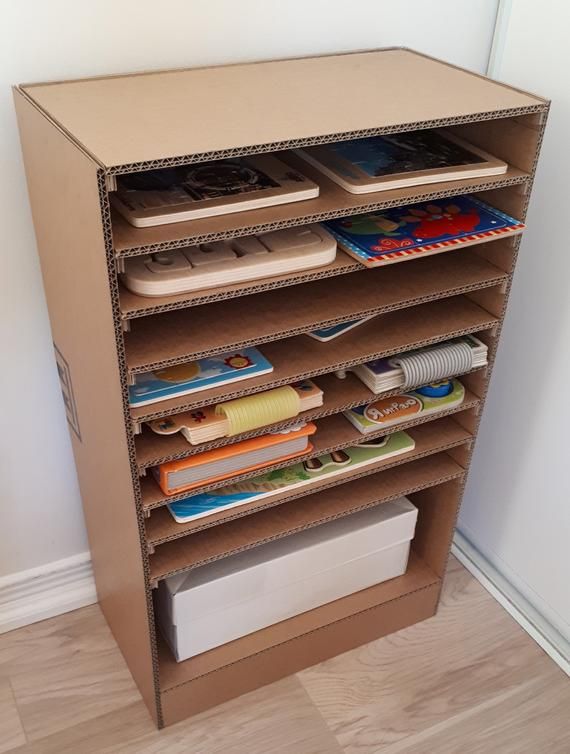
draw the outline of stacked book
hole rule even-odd
[[[351,369],[367,387],[376,394],[395,389],[430,383],[484,366],[487,362],[487,346],[472,334],[463,336],[387,358],[376,359]]]
[[[224,480],[240,474],[256,470],[280,461],[284,461],[309,453],[314,449],[309,438],[316,430],[316,425],[310,423],[298,425],[288,430],[242,441],[220,448],[203,452],[183,459],[166,462],[152,469],[153,474],[165,495],[172,495],[208,484]]]

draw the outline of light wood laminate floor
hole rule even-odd
[[[333,659],[160,732],[155,729],[96,605],[0,636],[0,753],[46,754],[368,754],[570,754],[570,681],[562,672],[457,561],[451,560],[440,613],[434,618]]]

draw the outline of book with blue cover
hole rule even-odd
[[[507,163],[456,136],[451,131],[429,129],[415,131],[365,137],[299,149],[296,153],[348,192],[358,194],[394,189],[410,186],[503,174],[507,171]]]
[[[336,239],[342,249],[369,268],[406,259],[405,258],[442,252],[452,247],[489,240],[504,234],[514,234],[522,232],[524,224],[495,208],[472,196],[466,195],[433,202],[427,202],[380,210],[360,215],[330,220],[324,225]]]
[[[237,352],[216,355],[195,361],[135,375],[135,384],[129,387],[129,402],[131,406],[142,406],[221,385],[273,372],[273,367],[257,348],[243,348]]]
[[[359,319],[342,322],[335,325],[306,333],[308,336],[321,342],[327,342],[351,330],[376,316],[376,313]]]

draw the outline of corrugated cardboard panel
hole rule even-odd
[[[189,293],[152,297],[142,297],[131,292],[125,287],[120,285],[120,306],[123,319],[127,320],[135,317],[146,316],[156,311],[165,311],[199,305],[213,301],[229,299],[246,296],[264,291],[292,286],[319,279],[324,279],[362,270],[364,266],[338,248],[335,260],[330,264],[321,267],[289,274],[267,277],[262,279],[210,288]]]
[[[543,108],[546,101],[408,50],[392,49],[369,52],[104,78],[23,87],[42,108],[107,168],[179,157],[322,137],[326,135],[483,116],[488,113]],[[351,107],[339,107],[335,92],[350,92]],[[413,87],[413,96],[401,97]]]
[[[100,604],[152,714],[157,717],[144,569],[135,504],[123,408],[123,398],[99,198],[97,166],[47,121],[43,115],[17,92],[16,101],[29,190],[59,374],[65,401],[84,508]]]
[[[308,453],[306,457],[313,457],[357,444],[363,440],[363,436],[341,413],[321,419],[317,424],[317,433],[310,438],[314,449]],[[457,406],[432,414],[428,414],[375,431],[365,435],[368,440],[394,433],[403,429],[414,428],[423,424],[437,422],[437,418],[468,411],[479,406],[479,399],[466,389],[464,402]],[[197,494],[219,488],[228,484],[229,480],[207,484],[189,492],[169,496],[165,496],[152,476],[148,475],[141,482],[141,493],[144,510],[149,510],[186,497],[193,493]],[[294,459],[264,467],[265,472],[286,467],[306,459],[304,455]],[[260,470],[233,476],[232,483],[259,475]],[[344,475],[338,475],[333,479],[342,480]],[[303,489],[309,492],[311,484]],[[409,431],[413,438],[415,432]],[[401,456],[404,460],[409,456]],[[437,428],[433,430],[437,434]]]
[[[264,344],[261,351],[274,367],[273,373],[238,382],[235,387],[226,385],[145,406],[130,408],[133,421],[142,422],[245,395],[256,393],[270,388],[355,365],[377,358],[409,350],[467,333],[488,329],[496,325],[498,319],[463,296],[459,296],[404,309],[382,315],[382,329],[372,320],[351,331],[350,339],[321,343],[303,335]]]
[[[262,434],[295,425],[301,420],[308,421],[372,401],[376,397],[354,374],[348,373],[342,380],[333,375],[324,375],[318,378],[318,386],[323,392],[323,404],[318,408],[303,412],[292,419],[263,427],[230,437],[226,437],[197,445],[190,445],[180,432],[170,435],[160,435],[145,427],[140,435],[135,438],[137,460],[140,470],[177,458],[181,458]]]
[[[464,445],[472,440],[472,434],[458,422],[456,418],[443,417],[413,428],[407,431],[415,440],[415,449],[408,454],[387,459],[355,471],[351,473],[341,474],[328,480],[322,480],[303,488],[282,493],[271,498],[253,502],[228,510],[214,513],[210,516],[183,524],[176,524],[177,530],[184,535],[218,525],[300,498],[373,474],[381,470],[385,470],[409,463],[421,458]],[[164,508],[158,508],[152,511],[148,523],[152,527],[152,517],[157,516],[159,522],[164,522],[165,513],[171,518]],[[453,459],[462,465],[461,460]]]
[[[356,376],[348,372],[345,378],[339,379],[334,374],[319,376],[317,385],[325,392],[322,406],[302,413],[295,417],[282,422],[257,428],[248,432],[195,445],[190,445],[180,432],[170,435],[159,435],[144,426],[142,433],[135,438],[138,465],[141,473],[147,468],[171,460],[183,458],[212,449],[271,432],[280,431],[296,424],[300,421],[313,421],[373,401],[377,396],[364,385]],[[461,380],[471,391],[477,395],[484,379],[484,367],[479,367],[471,372],[461,375]],[[385,398],[397,395],[403,391],[401,387],[380,394]],[[481,379],[473,384],[471,389],[470,375],[481,374]],[[408,389],[413,389],[421,385],[411,385]]]
[[[317,198],[275,206],[147,228],[134,228],[116,212],[112,214],[114,244],[118,257],[126,257],[226,238],[231,238],[340,217],[446,197],[492,190],[504,187],[524,187],[529,179],[527,173],[511,167],[502,175],[446,182],[391,190],[362,195],[349,193],[299,158],[289,153],[279,156],[302,173],[311,178],[319,185],[320,194]],[[509,213],[507,208],[497,207]]]
[[[260,293],[244,302],[239,299],[216,302],[196,308],[170,312],[138,319],[132,322],[131,330],[124,334],[127,364],[131,372],[150,371],[158,364],[187,362],[217,353],[222,353],[332,326],[338,323],[408,307],[424,302],[506,283],[508,275],[487,261],[466,250],[417,260],[412,264],[397,264],[382,268],[360,271],[349,276],[311,282],[294,288]],[[370,328],[383,329],[383,317],[370,322]],[[324,344],[323,354],[335,346],[330,342]]]
[[[305,496],[301,503],[294,501],[262,510],[246,518],[238,519],[188,535],[183,525],[177,523],[167,511],[162,509],[155,512],[147,522],[147,536],[149,543],[159,546],[151,556],[151,579],[161,579],[176,571],[191,569],[324,523],[434,485],[462,475],[465,471],[444,452],[430,457],[408,462],[397,467],[353,480],[348,491],[343,484]]]

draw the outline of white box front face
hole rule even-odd
[[[173,577],[160,585],[157,603],[159,619],[164,632],[178,659],[182,660],[301,613],[405,573],[418,510],[407,499],[403,498],[284,539],[198,569],[194,572]]]
[[[189,574],[175,577],[160,586],[167,594],[163,598],[169,605],[170,620],[176,624],[184,624],[208,614],[216,613],[233,605],[265,595],[315,574],[335,568],[339,565],[401,542],[409,541],[413,536],[417,514],[416,508],[406,498],[340,519],[197,569]]]
[[[184,624],[165,626],[165,633],[178,660],[181,661],[306,611],[403,574],[406,570],[410,546],[408,541],[349,562],[329,571],[325,571],[256,598],[236,604],[215,613],[194,616],[192,621]]]

